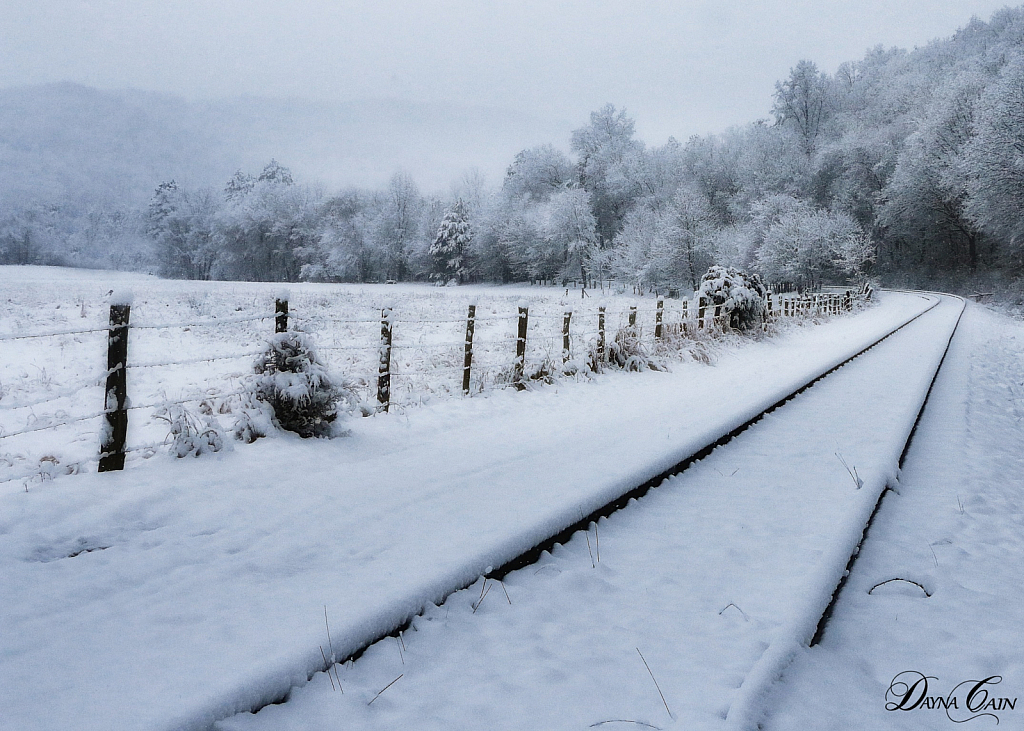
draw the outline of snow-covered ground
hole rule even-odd
[[[950,321],[936,309],[685,473],[590,532],[590,551],[580,535],[538,565],[453,595],[440,609],[428,605],[742,423],[786,393],[935,303],[926,297],[892,293],[877,307],[815,327],[791,327],[767,341],[719,344],[716,366],[677,361],[669,373],[607,373],[585,383],[565,381],[530,392],[488,391],[480,398],[443,398],[400,413],[348,421],[347,439],[305,441],[283,435],[196,460],[175,460],[162,451],[119,474],[82,474],[0,492],[0,628],[0,728],[208,728],[219,718],[222,728],[352,727],[387,728],[577,728],[618,719],[666,727],[708,727],[741,726],[759,716],[776,670],[796,654],[796,668],[817,650],[800,651],[799,636],[843,564],[859,522],[891,470]],[[381,642],[338,673],[346,694],[332,690],[322,669],[321,646],[341,658],[425,606],[427,611],[401,639]],[[292,703],[231,717],[294,687]],[[135,278],[136,302],[181,285],[152,280],[141,295]],[[493,296],[512,308],[525,292],[490,291],[457,296]],[[992,360],[1005,371],[1019,354],[1013,341]],[[536,310],[543,295],[555,315],[561,294],[532,289]],[[673,713],[670,718],[636,648],[642,651]],[[837,452],[866,483],[857,491]],[[81,286],[105,292],[114,286],[86,278]],[[268,305],[276,290],[267,286],[253,309]],[[1008,325],[986,314],[985,334]],[[401,674],[402,678],[368,706],[374,695]],[[328,295],[293,291],[292,300]],[[222,296],[211,284],[207,301]]]
[[[5,581],[0,621],[0,705],[15,728],[197,728],[281,693],[321,665],[323,605],[333,612],[334,650],[342,656],[423,606],[501,562],[743,422],[814,373],[823,371],[932,303],[917,296],[893,295],[886,305],[818,327],[794,328],[775,338],[722,349],[717,366],[678,362],[671,373],[607,374],[590,383],[564,382],[529,393],[493,392],[486,398],[454,399],[383,418],[352,420],[350,438],[315,442],[282,436],[198,460],[177,461],[163,454],[121,474],[86,474],[38,484],[0,496],[0,560]]]
[[[880,491],[894,477],[896,464],[960,308],[953,301],[843,368],[658,489],[525,569],[509,574],[501,585],[479,583],[423,614],[401,638],[381,641],[357,661],[340,667],[335,678],[345,692],[335,690],[326,673],[294,691],[289,702],[224,721],[216,727],[229,731],[306,729],[489,729],[682,728],[687,729],[756,728],[764,696],[776,672],[809,639]],[[375,694],[400,675],[401,679],[374,701]],[[853,468],[863,484],[859,487],[841,461]],[[816,728],[813,719],[805,719],[801,728]]]
[[[848,729],[854,717],[860,727],[916,730],[953,728],[973,718],[964,728],[1024,729],[1024,429],[1024,325],[980,307],[970,306],[962,322],[902,470],[897,493],[888,493],[820,645],[803,652],[784,676],[768,705],[770,712],[765,728],[773,731],[805,729]],[[991,678],[970,700],[967,695],[982,681]]]
[[[295,692],[290,702],[221,723],[222,729],[357,728],[529,728],[564,729],[645,724],[660,728],[722,728],[739,694],[761,692],[746,686],[761,664],[818,615],[877,493],[889,479],[922,398],[956,314],[954,305],[944,317],[922,320],[833,375],[647,497],[525,569],[510,574],[501,586],[474,586],[428,612],[399,640],[386,640],[336,675],[346,693],[334,692],[325,673]],[[839,451],[865,483],[859,490],[836,456]],[[400,674],[402,679],[369,705],[375,694]],[[924,346],[907,352],[914,341]]]

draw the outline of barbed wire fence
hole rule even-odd
[[[251,394],[252,361],[266,351],[263,347],[156,361],[131,360],[129,343],[140,333],[194,332],[205,329],[272,323],[275,334],[297,329],[319,337],[318,351],[332,369],[344,371],[362,398],[364,415],[421,405],[434,394],[470,396],[498,386],[526,390],[533,382],[612,367],[611,354],[626,341],[651,353],[665,352],[681,341],[717,337],[730,330],[730,312],[700,296],[692,300],[668,300],[658,297],[653,308],[634,305],[611,312],[603,303],[583,309],[529,305],[521,301],[514,314],[478,313],[478,304],[468,304],[465,318],[402,318],[391,304],[380,308],[380,317],[295,316],[286,297],[277,297],[274,310],[244,315],[165,322],[132,322],[129,302],[110,302],[108,326],[0,334],[0,344],[18,341],[106,335],[107,367],[38,398],[0,400],[0,415],[24,413],[24,425],[17,429],[0,428],[0,445],[26,435],[98,420],[99,445],[94,458],[98,471],[122,470],[128,453],[152,454],[167,442],[128,445],[129,414],[197,403],[212,409],[215,403]],[[231,362],[248,362],[251,367],[225,376],[234,386],[226,391],[213,385],[195,392],[144,403],[129,400],[129,383],[143,372],[166,374],[168,370]],[[854,302],[872,296],[867,284],[857,292],[800,294],[780,288],[766,296],[763,323],[766,330],[777,319],[836,315],[853,309]],[[85,396],[96,400],[96,408],[74,416],[61,407],[39,417],[34,409]],[[25,473],[0,477],[0,483],[29,479],[54,470],[58,460],[47,456]],[[67,468],[70,473],[83,469],[80,461]]]

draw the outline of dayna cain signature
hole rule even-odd
[[[928,676],[916,671],[904,671],[893,677],[885,696],[885,710],[891,711],[943,710],[951,722],[960,723],[984,717],[991,717],[999,724],[998,712],[1015,711],[1017,698],[997,696],[993,687],[1002,682],[1002,677],[997,675],[978,680],[963,680],[945,695],[933,694],[928,683],[939,679],[934,676]]]

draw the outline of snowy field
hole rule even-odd
[[[309,441],[283,435],[199,459],[175,460],[163,452],[121,474],[88,474],[37,483],[0,495],[0,559],[5,580],[0,657],[0,703],[16,728],[208,728],[213,721],[279,696],[322,666],[324,605],[332,612],[333,649],[341,657],[478,576],[736,427],[815,374],[826,371],[894,327],[935,305],[934,298],[889,294],[884,305],[816,327],[794,327],[774,338],[721,345],[717,365],[677,362],[671,372],[607,373],[586,384],[564,381],[529,392],[493,391],[486,398],[450,399],[385,417],[349,420],[349,438]]]
[[[579,290],[528,286],[438,288],[424,285],[289,285],[163,280],[136,274],[36,267],[0,267],[0,284],[6,300],[0,321],[0,489],[23,486],[72,472],[96,470],[106,363],[106,331],[111,291],[133,293],[128,372],[130,404],[129,466],[166,450],[167,423],[156,415],[168,404],[185,400],[190,410],[230,411],[231,395],[245,389],[255,360],[274,328],[275,299],[283,293],[289,298],[291,325],[311,333],[329,370],[349,380],[368,410],[375,407],[382,306],[394,307],[394,338],[392,354],[392,411],[398,414],[435,400],[461,396],[467,305],[477,304],[472,393],[486,392],[508,379],[515,353],[518,304],[530,305],[526,369],[562,360],[562,323],[565,310],[574,310],[570,329],[572,358],[582,360],[597,341],[597,307],[606,306],[608,338],[627,323],[629,307],[636,307],[641,336],[652,352],[686,360],[686,354],[653,342],[656,298],[592,291],[583,299]],[[680,301],[666,301],[665,323],[681,321]],[[229,429],[234,421],[230,413],[208,415],[221,429]]]

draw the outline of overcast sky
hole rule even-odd
[[[680,139],[768,116],[774,84],[799,60],[807,57],[829,72],[877,44],[910,48],[952,33],[976,15],[985,20],[1006,2],[981,0],[521,0],[514,2],[455,0],[398,0],[360,3],[339,0],[0,0],[0,87],[69,80],[107,89],[129,87],[175,93],[193,99],[249,94],[343,100],[371,97],[394,97],[515,108],[577,124],[585,123],[588,112],[609,101],[628,109],[645,141],[658,145],[671,134]]]

